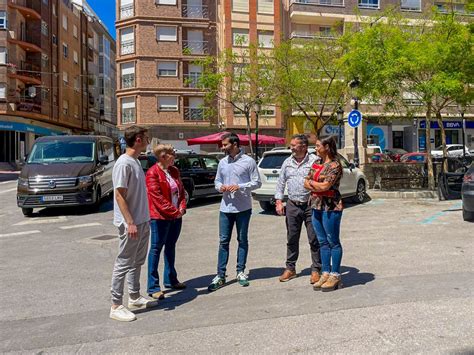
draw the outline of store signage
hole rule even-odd
[[[66,133],[64,132],[50,129],[33,125],[26,124],[24,123],[12,122],[0,121],[0,130],[12,131],[27,132],[39,135],[45,135],[43,136],[52,135],[62,135]]]
[[[444,128],[449,129],[462,129],[462,121],[443,121],[443,124]],[[434,121],[430,121],[430,125],[432,129],[439,129],[439,127],[438,122]],[[474,128],[474,122],[469,121],[467,122],[466,123],[466,128]],[[423,129],[426,127],[426,122],[427,121],[424,120],[420,121],[420,128]]]

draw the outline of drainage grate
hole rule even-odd
[[[113,239],[117,238],[117,236],[115,235],[102,235],[95,237],[89,239],[95,240],[97,240],[101,241]]]

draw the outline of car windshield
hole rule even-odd
[[[50,164],[53,163],[75,163],[92,162],[94,159],[95,143],[90,141],[74,141],[52,140],[51,141],[37,142],[34,146],[28,160],[28,163]]]
[[[281,153],[279,154],[269,154],[264,157],[261,161],[259,165],[260,168],[265,169],[280,169],[283,163],[291,154],[292,153]]]

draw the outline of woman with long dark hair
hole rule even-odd
[[[304,187],[311,191],[310,203],[312,208],[312,221],[320,246],[322,269],[321,267],[322,274],[318,282],[313,285],[314,290],[331,291],[342,287],[340,269],[342,256],[343,252],[339,237],[343,206],[339,187],[343,172],[342,166],[338,159],[338,155],[335,140],[332,136],[324,139],[318,139],[316,142],[316,148],[318,156],[322,159],[320,164],[314,164],[311,169],[308,176],[305,181]]]

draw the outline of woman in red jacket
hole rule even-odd
[[[182,223],[182,217],[186,211],[186,204],[184,187],[181,181],[178,168],[173,165],[175,157],[173,146],[166,144],[160,144],[154,148],[154,153],[157,159],[157,163],[149,169],[146,175],[146,181],[151,222],[151,240],[148,258],[148,285],[147,290],[149,295],[156,299],[164,299],[164,294],[161,290],[158,272],[158,265],[161,252],[164,246],[164,257],[165,261],[164,270],[164,286],[168,288],[177,289],[184,289],[186,285],[178,281],[177,274],[175,267],[175,249],[176,243],[180,234]]]

